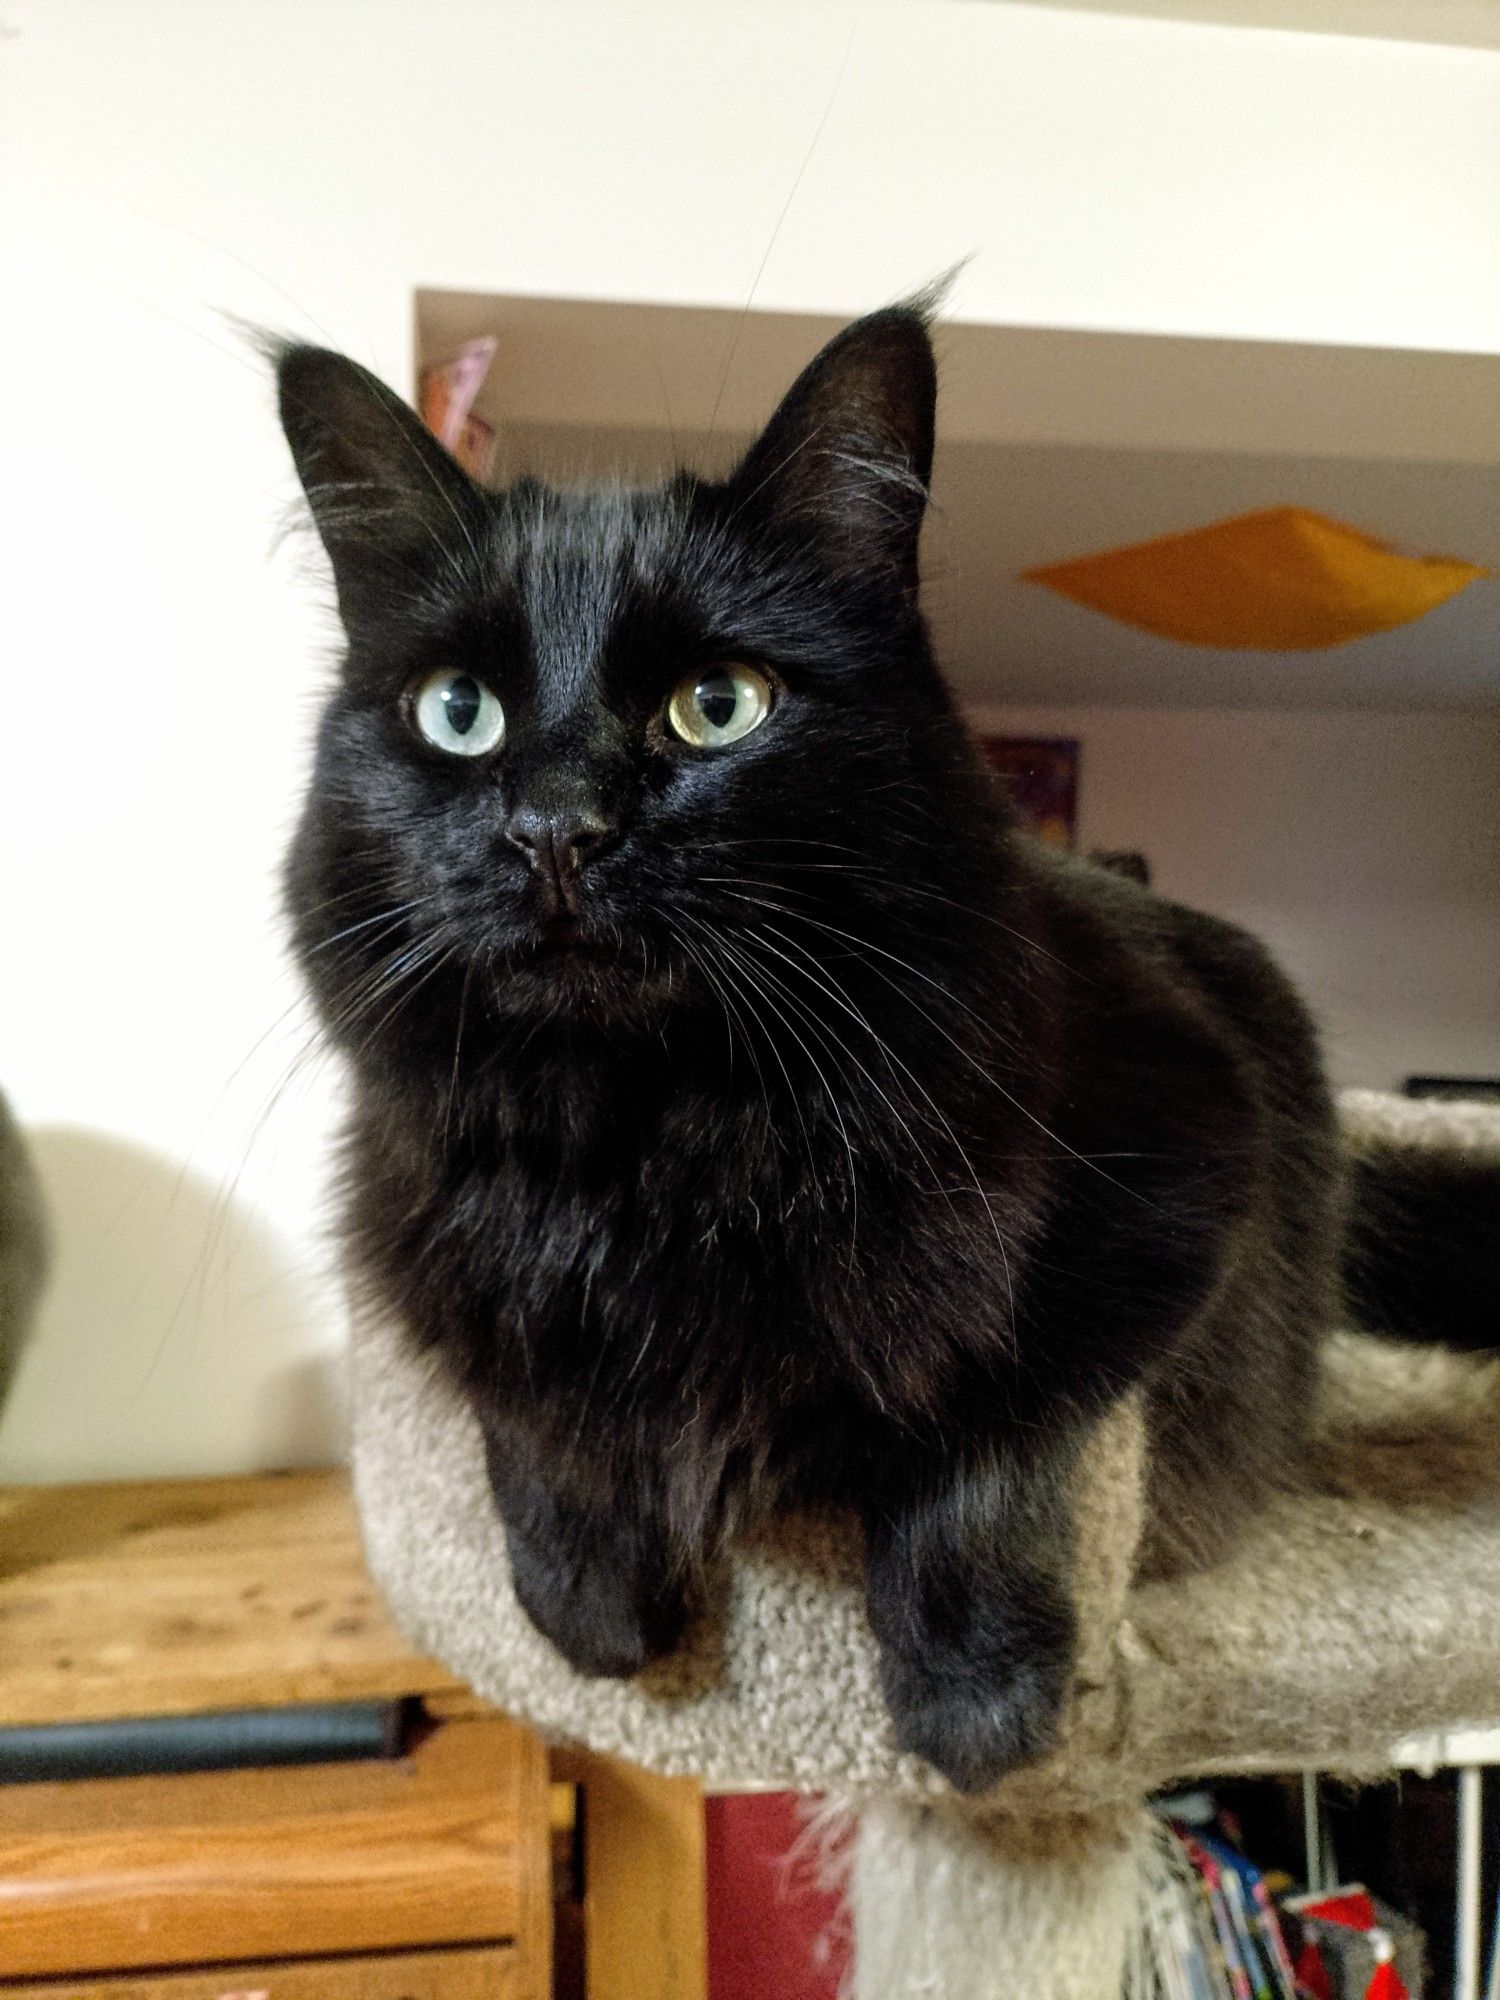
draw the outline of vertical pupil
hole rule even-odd
[[[698,684],[695,694],[697,704],[705,719],[715,728],[726,728],[733,719],[738,700],[738,691],[732,677],[719,673],[706,678]]]
[[[481,692],[476,682],[468,676],[458,676],[450,683],[443,696],[447,721],[456,734],[465,735],[471,730],[479,715],[481,704]]]

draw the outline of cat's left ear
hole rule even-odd
[[[374,375],[343,355],[311,345],[287,344],[274,351],[280,418],[312,516],[333,568],[341,615],[351,633],[361,621],[378,619],[391,594],[409,589],[416,573],[438,560],[450,571],[474,545],[474,528],[484,512],[482,491],[432,435],[414,411]]]
[[[840,566],[886,571],[914,591],[917,579],[917,543],[927,503],[934,444],[936,374],[927,313],[919,304],[888,308],[853,323],[823,348],[794,384],[729,482],[736,503],[813,538]]]

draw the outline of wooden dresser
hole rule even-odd
[[[328,1474],[0,1492],[0,1727],[195,1715],[340,1702],[405,1702],[401,1754],[351,1761],[0,1786],[0,1995],[6,2000],[552,2000],[556,1917],[560,1991],[626,2000],[700,2000],[704,1987],[701,1808],[696,1789],[580,1755],[550,1760],[536,1737],[494,1713],[396,1635],[364,1570],[345,1477]]]

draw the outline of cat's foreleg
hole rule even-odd
[[[897,1469],[880,1502],[866,1509],[866,1573],[870,1621],[879,1643],[883,1688],[901,1748],[922,1756],[963,1792],[982,1792],[1010,1770],[1039,1756],[1052,1745],[1071,1684],[1076,1621],[1072,1589],[1071,1453],[1054,1444],[1044,1452],[1001,1450],[962,1462],[933,1459]]]
[[[506,1535],[515,1593],[531,1621],[577,1671],[591,1676],[624,1678],[672,1650],[680,1635],[687,1610],[683,1567],[645,1480],[619,1479],[605,1492],[583,1477],[568,1479],[549,1467],[521,1426],[486,1424],[487,1459],[491,1486]]]

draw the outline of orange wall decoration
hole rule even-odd
[[[1489,572],[1479,566],[1452,558],[1404,556],[1351,526],[1315,512],[1290,506],[1244,514],[1197,529],[1025,571],[1020,580],[1039,583],[1082,605],[1157,636],[1204,646],[1272,651],[1323,649],[1399,626],[1422,616]]]

